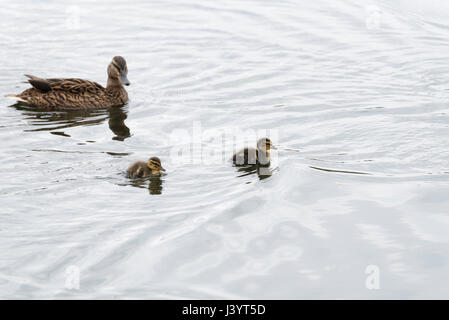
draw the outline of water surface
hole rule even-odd
[[[24,72],[44,77],[80,77],[106,84],[106,66],[115,54],[127,58],[131,86],[127,88],[131,100],[123,107],[87,112],[40,112],[0,98],[0,200],[0,298],[211,298],[301,299],[306,298],[449,298],[447,278],[449,267],[449,106],[449,32],[447,1],[374,1],[362,5],[355,1],[226,1],[218,3],[203,0],[181,1],[0,1],[0,15],[0,95],[25,90]],[[278,146],[269,174],[261,176],[255,168],[235,168],[211,155],[236,144],[241,129],[270,135]],[[161,178],[141,182],[129,181],[124,173],[129,163],[158,155],[169,173]],[[366,285],[368,266],[378,267],[381,288],[370,291]],[[71,270],[79,270],[80,288],[71,290],[67,283]],[[237,140],[215,140],[213,132],[235,133]],[[209,150],[176,158],[172,150]]]

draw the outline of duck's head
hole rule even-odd
[[[112,60],[108,67],[107,72],[108,70],[108,77],[115,80],[120,81],[122,85],[126,85],[126,86],[130,85],[130,83],[127,77],[128,71],[126,61],[123,57],[119,56],[115,56]]]
[[[151,171],[153,175],[161,175],[162,171],[167,171],[161,166],[161,162],[159,158],[157,157],[151,157],[148,161],[148,163],[147,164]]]
[[[258,140],[257,145],[257,149],[263,151],[264,151],[268,154],[271,149],[276,149],[269,138],[262,138]]]

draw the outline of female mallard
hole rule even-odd
[[[143,161],[136,162],[131,165],[127,170],[127,174],[129,178],[144,178],[152,176],[160,176],[162,173],[162,171],[166,171],[161,165],[161,160],[157,157],[151,157],[147,163]]]
[[[29,78],[28,82],[34,87],[28,89],[17,95],[6,95],[6,97],[12,98],[35,107],[48,110],[63,109],[84,109],[105,108],[117,105],[122,105],[128,101],[128,95],[123,85],[129,85],[130,83],[127,78],[128,71],[125,59],[120,56],[116,56],[112,60],[107,69],[108,77],[106,89],[96,82],[80,79],[71,78],[65,79],[43,79],[30,75],[24,75]]]
[[[262,165],[269,165],[270,161],[270,149],[276,149],[272,144],[271,140],[267,138],[260,138],[257,143],[257,149],[252,147],[243,149],[234,154],[232,159],[235,165],[253,165],[257,164]]]

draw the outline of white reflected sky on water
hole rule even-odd
[[[0,1],[1,95],[25,90],[24,72],[44,77],[80,77],[106,84],[106,66],[115,54],[127,58],[131,86],[127,87],[131,102],[123,108],[85,113],[42,113],[12,105],[10,100],[0,99],[1,178],[0,249],[0,297],[11,298],[357,298],[449,298],[445,280],[448,268],[449,224],[448,108],[449,88],[448,2],[442,1],[372,1],[363,5],[355,1],[287,1],[267,3],[262,1],[231,1],[223,3],[199,1],[72,2]],[[215,157],[225,147],[233,146],[235,141],[214,139],[212,132],[270,131],[279,150],[273,152],[272,175],[261,180],[255,171],[240,171]],[[132,185],[123,175],[130,162],[158,155],[169,172],[161,180]],[[192,164],[174,156],[173,149],[189,145],[199,124],[205,139],[198,144],[208,150]],[[380,290],[368,290],[365,285],[367,265],[380,267]],[[66,289],[68,266],[79,268],[80,290]],[[183,141],[174,131],[183,131]]]

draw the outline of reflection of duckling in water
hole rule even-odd
[[[109,128],[116,136],[112,138],[114,140],[123,141],[131,135],[129,129],[124,122],[127,118],[126,111],[122,109],[122,106],[113,106],[108,110],[109,116]]]
[[[163,185],[162,187],[163,180],[159,177],[161,176],[155,176],[150,178],[149,187],[149,193],[152,195],[157,195],[162,194]]]
[[[258,176],[260,180],[262,180],[272,176],[272,170],[268,167],[269,166],[256,164],[254,165],[243,166],[239,167],[237,171],[243,173],[237,177],[243,177],[251,175],[256,173]]]
[[[147,163],[141,161],[133,163],[127,170],[127,174],[129,178],[144,178],[152,176],[160,176],[162,173],[162,171],[166,171],[161,165],[161,160],[157,157],[151,157]]]
[[[272,144],[271,140],[267,138],[260,138],[257,143],[257,149],[252,147],[243,149],[234,154],[232,159],[234,164],[239,165],[256,165],[254,164],[263,165],[270,165],[270,149],[276,149]]]

